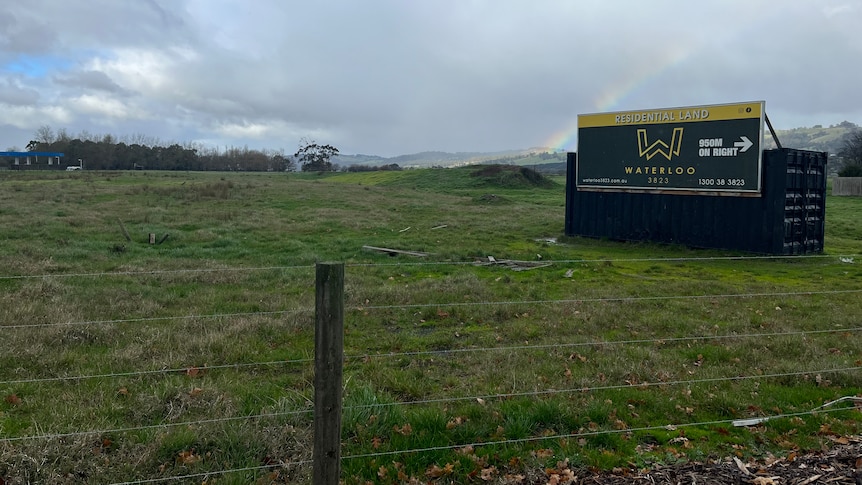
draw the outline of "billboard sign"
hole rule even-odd
[[[682,193],[713,193],[732,192],[741,195],[759,195],[761,188],[761,159],[764,129],[765,101],[741,103],[578,115],[576,183],[579,190],[644,191],[678,191]]]

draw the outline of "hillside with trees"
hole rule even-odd
[[[838,124],[825,127],[818,125],[811,127],[802,127],[785,130],[775,130],[782,147],[827,152],[831,155],[838,154],[845,138],[851,133],[860,129],[858,125],[848,121],[844,121]],[[765,148],[774,148],[776,144],[768,130],[765,137]]]

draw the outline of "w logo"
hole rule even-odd
[[[649,160],[658,154],[663,155],[667,160],[671,160],[672,156],[679,156],[683,132],[683,127],[673,128],[672,138],[669,144],[660,139],[656,140],[651,144],[648,142],[646,129],[637,129],[639,156],[644,157]]]

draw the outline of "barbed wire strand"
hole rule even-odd
[[[232,473],[246,472],[251,471],[255,472],[291,466],[298,466],[312,464],[313,460],[302,460],[304,461],[289,462],[277,464],[241,468],[229,469],[185,475],[158,478],[146,479],[132,481],[111,483],[110,485],[137,485],[141,484],[174,481],[193,478],[203,478],[216,475],[224,475]]]
[[[812,255],[769,255],[747,256],[680,257],[664,258],[605,258],[583,259],[541,260],[541,262],[555,264],[649,262],[689,262],[714,261],[781,260],[828,259],[853,258],[861,256],[856,254],[826,255],[814,254]],[[295,265],[252,267],[240,267],[168,270],[128,271],[73,273],[56,273],[33,275],[8,275],[0,276],[0,280],[43,279],[48,278],[93,277],[156,275],[192,273],[204,273],[242,271],[261,271],[307,269],[314,269],[313,263],[306,265]],[[450,266],[483,264],[490,261],[480,259],[467,261],[447,261],[431,262],[427,261],[388,263],[346,263],[346,267],[382,267],[405,266]]]
[[[425,453],[430,452],[498,445],[519,444],[540,441],[592,437],[611,434],[621,434],[663,430],[673,430],[684,428],[723,425],[732,424],[735,420],[714,420],[690,423],[669,424],[658,426],[649,426],[621,429],[622,430],[613,429],[545,436],[538,436],[516,439],[480,442],[402,450],[342,456],[342,461],[351,459],[370,458],[382,456],[390,456],[411,453]],[[798,417],[811,415],[853,410],[853,408],[835,408],[837,409],[816,410],[793,413],[785,413],[764,417],[763,420],[769,420]]]

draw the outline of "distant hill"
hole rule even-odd
[[[845,135],[852,131],[860,129],[855,123],[846,121],[827,127],[820,125],[808,128],[803,127],[786,130],[776,130],[776,134],[783,148],[790,148],[829,152],[832,156],[839,151]],[[772,148],[776,146],[768,129],[764,140],[765,148]]]
[[[380,166],[396,164],[402,168],[451,167],[480,164],[494,164],[528,166],[543,173],[566,173],[566,151],[544,147],[534,147],[528,149],[493,152],[455,152],[429,151],[387,158],[373,155],[340,155],[333,158],[332,162],[344,167],[353,165]],[[846,121],[827,127],[820,125],[808,128],[804,127],[775,131],[782,147],[808,150],[825,151],[833,155],[839,151],[844,138],[851,131],[861,129],[854,123]],[[764,142],[764,149],[776,148],[776,143],[767,129]]]
[[[494,152],[455,152],[429,151],[393,157],[383,157],[368,155],[345,155],[341,154],[331,160],[342,166],[360,165],[377,166],[396,164],[403,168],[449,167],[478,164],[495,164],[528,165],[565,161],[565,153],[551,150],[547,148],[534,147],[529,149]]]

